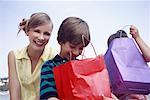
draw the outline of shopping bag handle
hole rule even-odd
[[[93,43],[89,41],[88,38],[83,35],[82,36],[82,41],[85,48],[85,44],[84,39],[88,40],[93,49],[95,55],[97,58],[97,54],[93,44],[91,44]],[[82,58],[82,60],[84,56],[85,57],[84,55],[85,49],[86,48],[83,49]]]
[[[118,32],[120,32],[119,38],[123,37],[122,29],[124,32],[125,30],[124,29],[127,27],[131,27],[133,25],[126,25],[122,27]],[[127,33],[127,32],[126,31],[126,33]]]
[[[84,55],[85,49],[85,43],[84,39],[85,39],[90,42],[88,43],[91,44],[92,47],[95,55],[97,58],[97,54],[95,49],[94,46],[86,36],[82,35],[82,41],[84,46],[81,56],[83,57],[81,58],[82,60],[84,56],[86,59],[86,56]],[[70,61],[72,57],[72,55],[71,50],[70,52]]]

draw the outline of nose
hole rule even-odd
[[[43,34],[39,34],[38,39],[40,40],[44,40],[44,35]]]
[[[72,52],[73,56],[77,57],[77,56],[81,55],[82,51],[80,50],[75,50]]]

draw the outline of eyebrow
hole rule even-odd
[[[39,29],[31,29],[31,31],[37,31],[41,32],[41,30]],[[42,33],[47,33],[51,34],[51,32],[49,31],[45,31]]]
[[[69,44],[75,46],[82,45],[80,46],[84,48],[85,47],[83,43],[79,43],[75,44],[73,43],[71,43]]]

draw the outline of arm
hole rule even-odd
[[[124,95],[119,98],[119,99],[124,100],[147,100],[149,99],[145,96],[147,95],[135,94],[127,94],[129,95]]]
[[[138,30],[135,26],[131,26],[130,29],[130,33],[135,40],[139,47],[142,53],[144,58],[146,61],[150,61],[150,48],[142,39],[139,34]]]
[[[21,97],[20,94],[21,96],[20,92],[21,94],[20,86],[17,74],[16,69],[15,57],[13,51],[10,51],[8,55],[8,71],[9,85],[10,99],[11,100],[20,100],[21,98]]]
[[[40,99],[48,99],[52,100],[50,99],[54,100],[55,99],[56,100],[57,98],[56,85],[55,84],[54,77],[52,69],[54,65],[50,60],[50,62],[48,61],[44,63],[41,70],[41,75],[40,79],[41,77],[40,88]]]
[[[59,100],[59,99],[55,97],[50,97],[52,98],[48,98],[48,100]]]
[[[103,100],[119,100],[112,92],[111,94],[112,98],[107,97],[103,95],[102,94]]]

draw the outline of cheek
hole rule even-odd
[[[44,40],[47,42],[49,41],[50,37],[51,36],[47,36],[43,38],[45,39]]]
[[[79,55],[81,55],[83,50],[80,50],[79,53]]]
[[[65,51],[67,55],[71,55],[70,54],[72,50],[69,48],[65,48],[65,50],[63,51]]]
[[[31,33],[31,31],[28,35],[29,39],[32,40],[38,37],[38,35],[34,33]]]
[[[34,37],[30,35],[28,35],[29,40],[30,42],[33,41]]]

